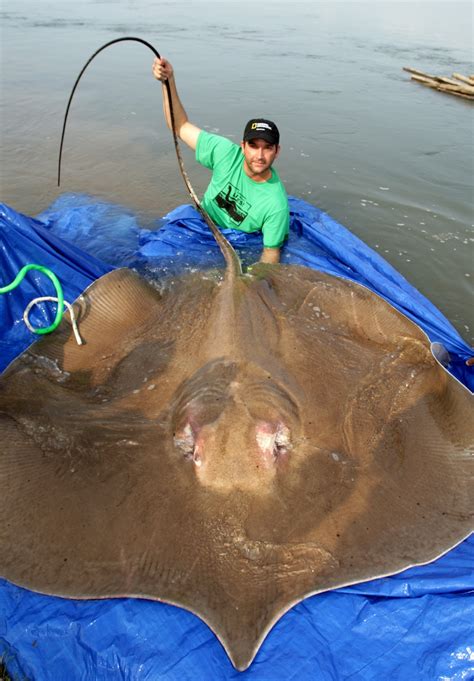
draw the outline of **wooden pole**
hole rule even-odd
[[[474,101],[474,79],[471,83],[471,77],[462,76],[461,74],[454,73],[452,78],[441,76],[434,76],[423,72],[417,69],[410,67],[403,67],[404,70],[412,74],[411,79],[431,88],[436,89],[439,91],[468,99]]]
[[[453,73],[452,76],[458,80],[459,80],[471,86],[474,86],[474,78],[473,76],[469,76],[467,77],[457,73]]]

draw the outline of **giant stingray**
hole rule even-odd
[[[78,347],[67,318],[55,334],[40,341],[11,364],[0,381],[0,517],[0,574],[15,583],[43,593],[79,598],[131,596],[151,598],[182,606],[199,615],[216,633],[238,670],[248,667],[269,630],[288,609],[310,594],[396,572],[437,558],[468,535],[472,527],[472,407],[470,394],[434,359],[423,331],[365,287],[302,267],[257,264],[244,274],[229,244],[221,243],[227,259],[227,270],[196,273],[153,285],[124,268],[98,279],[74,304],[85,344]]]
[[[365,287],[302,267],[258,264],[243,274],[238,257],[219,231],[204,215],[226,259],[226,271],[201,272],[151,284],[128,269],[115,270],[94,282],[74,304],[85,345],[77,346],[68,317],[54,335],[42,339],[12,363],[0,378],[0,576],[41,593],[77,598],[132,596],[156,599],[181,606],[197,614],[214,630],[238,670],[247,668],[272,625],[291,607],[310,594],[396,572],[437,558],[471,533],[473,513],[473,446],[472,395],[433,358],[427,336],[413,323]],[[200,206],[181,168],[190,193]]]

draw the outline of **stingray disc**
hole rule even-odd
[[[272,625],[292,606],[310,594],[397,572],[435,559],[469,535],[473,524],[473,442],[472,395],[433,358],[427,338],[419,328],[383,300],[362,286],[301,267],[256,265],[248,274],[223,277],[218,271],[181,277],[155,288],[129,270],[117,270],[96,281],[75,303],[84,347],[77,346],[67,317],[55,334],[41,340],[11,364],[0,380],[0,574],[15,583],[40,592],[76,598],[140,596],[176,604],[196,613],[215,631],[237,669],[247,668]]]

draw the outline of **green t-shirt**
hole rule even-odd
[[[196,150],[196,161],[213,171],[211,180],[201,204],[213,220],[221,227],[238,229],[245,232],[263,231],[263,247],[273,248],[280,247],[289,233],[289,211],[287,195],[283,185],[276,171],[272,168],[272,176],[267,182],[256,182],[247,176],[243,167],[244,156],[240,146],[221,136],[201,131],[199,135]]]

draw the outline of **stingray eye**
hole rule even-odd
[[[256,430],[256,437],[258,448],[267,466],[275,463],[281,458],[285,459],[292,447],[289,428],[280,422],[260,421],[257,425]]]
[[[190,460],[194,458],[195,444],[195,438],[193,430],[189,422],[183,429],[175,433],[173,438],[175,446],[183,455],[185,459],[189,459]]]
[[[288,453],[291,448],[290,432],[288,427],[287,427],[279,423],[275,436],[273,449],[273,453],[276,458]]]

